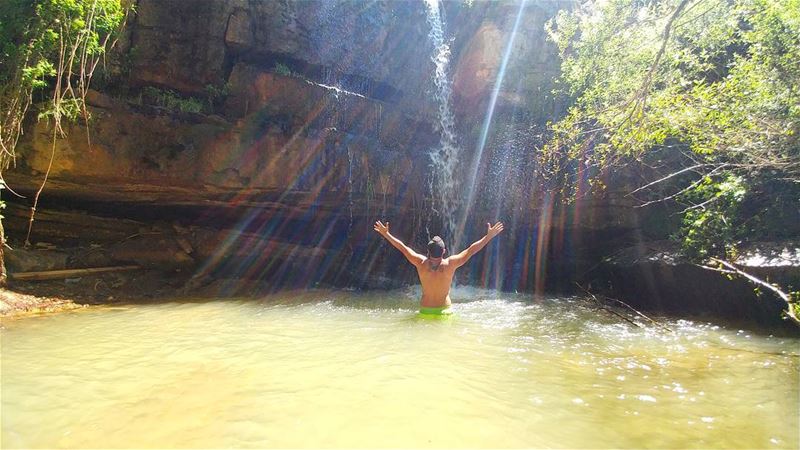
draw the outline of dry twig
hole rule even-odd
[[[583,291],[590,296],[598,307],[640,328],[642,326],[629,318],[606,306],[603,300],[612,302],[618,305],[620,305],[628,309],[640,317],[646,320],[655,326],[660,327],[670,332],[673,332],[673,330],[637,310],[626,303],[620,300],[605,296],[601,299],[591,292],[576,282],[575,284]]]

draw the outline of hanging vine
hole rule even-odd
[[[121,0],[4,0],[0,5],[0,188],[13,192],[6,182],[3,174],[6,169],[16,166],[17,156],[16,148],[30,109],[38,111],[37,120],[48,120],[53,130],[50,163],[41,184],[34,197],[26,240],[28,244],[37,205],[55,158],[56,140],[64,135],[63,120],[75,121],[80,116],[88,123],[90,115],[85,103],[85,98],[95,71],[117,40],[118,33],[132,8],[121,4]],[[6,244],[0,215],[0,284],[4,284],[6,276],[3,260],[3,249]],[[44,100],[38,103],[33,100],[35,96]],[[5,206],[0,198],[0,208]]]
[[[17,156],[16,147],[23,130],[23,125],[31,107],[38,111],[37,120],[47,120],[53,130],[50,162],[41,185],[34,197],[26,242],[29,240],[35,209],[55,158],[56,140],[64,136],[63,121],[74,121],[81,117],[88,122],[90,115],[85,103],[85,97],[97,68],[117,41],[118,33],[131,8],[122,5],[120,0],[5,0],[0,6],[0,117],[0,182],[7,187],[3,177],[4,170],[16,165]],[[34,95],[47,100],[34,103]]]

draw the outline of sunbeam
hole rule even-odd
[[[463,237],[467,220],[469,218],[475,199],[475,194],[477,187],[478,173],[482,157],[486,144],[493,117],[498,96],[502,86],[518,29],[526,4],[526,0],[521,0],[519,8],[513,26],[506,45],[489,102],[474,155],[472,157],[472,164],[467,176],[465,185],[469,187],[461,218],[457,226],[455,237],[455,242],[461,244],[463,241]]]

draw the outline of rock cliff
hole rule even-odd
[[[90,122],[73,124],[55,144],[55,156],[31,238],[64,246],[100,246],[104,251],[94,256],[96,265],[131,262],[192,275],[195,285],[217,280],[302,287],[324,282],[339,286],[398,286],[414,279],[413,271],[370,230],[375,219],[389,219],[393,232],[418,248],[441,230],[440,201],[431,180],[431,152],[440,142],[439,100],[435,96],[433,50],[425,1],[387,1],[136,0],[134,14],[103,75],[87,99],[92,115]],[[528,291],[567,288],[615,248],[641,242],[641,221],[652,220],[631,207],[631,199],[612,191],[602,198],[587,197],[570,206],[560,206],[529,182],[545,122],[562,114],[569,100],[552,93],[560,61],[544,30],[545,22],[573,1],[539,0],[526,2],[444,2],[441,14],[450,51],[449,78],[460,163],[455,173],[458,189],[476,192],[461,245],[480,237],[488,220],[502,219],[509,225],[501,243],[465,271],[459,282]],[[12,242],[23,240],[27,226],[26,210],[50,163],[52,131],[45,121],[30,125],[20,145],[20,166],[5,175],[11,186],[29,198],[10,200],[6,228]],[[502,74],[485,149],[478,142],[493,92]],[[618,173],[611,184],[623,188],[629,181]],[[518,21],[513,47],[506,49]]]
[[[237,230],[270,241],[313,249],[324,249],[348,275],[333,277],[341,283],[357,281],[372,252],[382,255],[366,272],[384,273],[397,259],[370,238],[371,222],[378,217],[393,219],[395,232],[420,245],[425,228],[436,234],[442,218],[436,216],[437,200],[431,187],[430,154],[440,141],[437,98],[433,95],[433,45],[428,37],[430,29],[425,2],[369,2],[205,0],[139,0],[104,78],[88,98],[93,120],[69,126],[67,136],[56,141],[54,162],[39,212],[83,212],[109,218],[137,220],[148,226],[159,221],[203,228],[208,236]],[[454,90],[451,99],[463,160],[473,157],[476,140],[517,14],[522,15],[495,112],[500,127],[540,125],[563,109],[564,100],[552,97],[552,80],[558,71],[558,57],[543,33],[545,21],[571,2],[547,1],[521,5],[515,2],[444,2],[442,14],[451,52],[449,77]],[[538,193],[523,182],[535,147],[529,143],[513,149],[489,149],[479,165],[490,168],[474,182],[480,193],[493,192],[492,198],[480,198],[474,216],[482,220],[491,204],[501,203],[513,212],[520,240],[537,230]],[[33,193],[50,165],[51,133],[46,122],[32,126],[20,146],[22,164],[6,177],[18,192]],[[100,240],[90,224],[76,230],[74,221],[60,224],[64,214],[54,214],[47,225],[44,213],[35,225],[33,239]],[[12,240],[25,232],[24,203],[13,207],[7,224]],[[241,238],[227,250],[226,262],[258,248],[257,240]],[[612,221],[595,220],[590,229],[620,225],[606,205],[596,211]],[[513,158],[514,178],[491,168],[498,158]],[[466,240],[481,233],[478,227],[468,230]],[[194,255],[199,264],[207,255]]]

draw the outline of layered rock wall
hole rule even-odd
[[[441,229],[435,189],[431,189],[430,155],[440,138],[426,7],[424,2],[367,2],[208,0],[139,0],[110,70],[111,80],[90,93],[91,121],[70,126],[67,136],[56,140],[54,161],[40,209],[138,221],[146,228],[168,228],[173,224],[194,230],[188,238],[197,273],[236,277],[278,277],[313,266],[302,282],[324,281],[339,285],[413,280],[413,271],[396,272],[402,258],[373,235],[370,224],[380,216],[392,222],[392,231],[418,248]],[[587,198],[570,207],[559,207],[529,182],[537,144],[533,131],[562,112],[568,100],[552,95],[553,79],[559,71],[557,51],[546,39],[545,22],[573,2],[549,0],[532,2],[444,2],[445,34],[451,48],[450,74],[461,164],[457,176],[461,189],[477,193],[466,225],[465,242],[481,237],[485,221],[502,218],[511,225],[498,248],[468,270],[460,281],[514,289],[544,290],[548,279],[568,280],[615,242],[627,240],[638,220],[627,198]],[[6,177],[16,190],[30,195],[37,189],[50,163],[52,130],[42,121],[29,129],[20,145],[21,165]],[[114,243],[91,232],[91,224],[63,223],[71,232],[57,233],[62,214],[53,214],[34,226],[33,240]],[[494,88],[498,91],[487,147],[476,150]],[[23,234],[28,224],[20,211],[29,200],[22,200],[8,221],[12,239]],[[515,22],[519,24],[513,47],[507,48]]]

